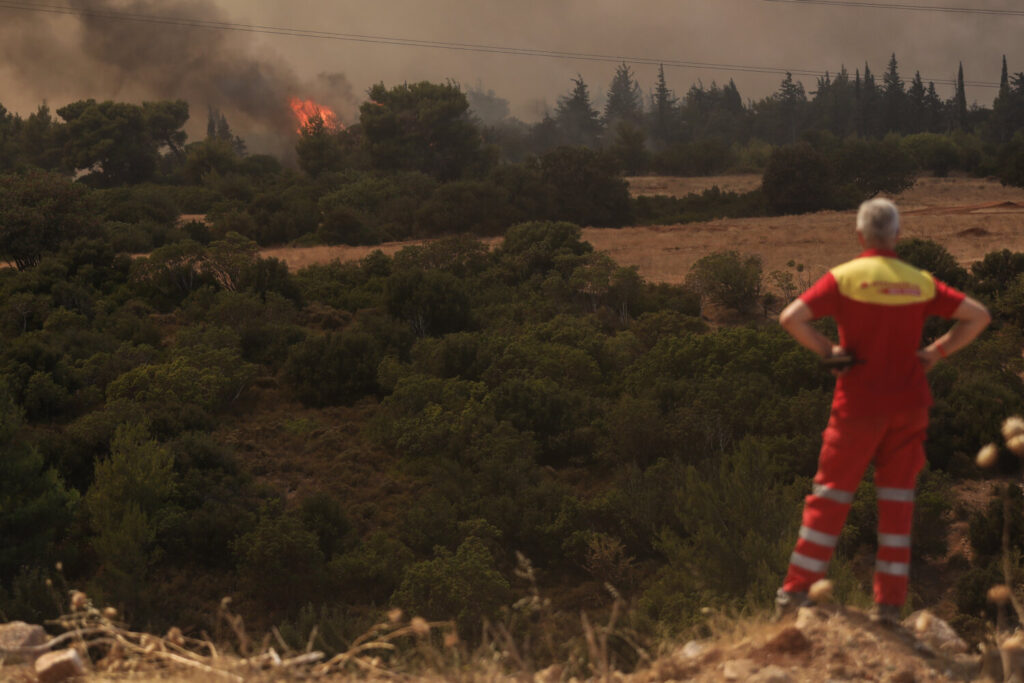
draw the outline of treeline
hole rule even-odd
[[[907,84],[894,53],[879,80],[867,64],[850,74],[846,68],[819,76],[812,91],[787,73],[776,92],[760,100],[744,100],[732,79],[726,85],[695,83],[681,97],[669,87],[662,67],[647,98],[628,64],[619,65],[605,94],[603,111],[599,111],[583,78],[576,77],[572,90],[560,98],[557,107],[539,123],[529,126],[508,117],[489,116],[487,133],[510,159],[522,159],[560,145],[581,145],[609,152],[624,172],[635,174],[651,172],[673,175],[709,175],[730,170],[761,170],[772,146],[789,145],[825,134],[841,139],[850,137],[879,139],[891,135],[915,138],[913,145],[936,144],[934,136],[943,136],[959,154],[978,155],[987,145],[989,152],[1011,141],[1024,125],[1024,72],[1010,75],[1004,56],[998,93],[991,107],[968,105],[961,63],[951,99],[941,99],[932,82],[925,83],[918,71]],[[483,112],[495,112],[495,94],[470,90],[471,101]],[[980,159],[959,159],[937,169],[940,173],[953,167],[979,171]],[[982,173],[994,174],[987,166]]]

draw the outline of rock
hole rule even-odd
[[[681,650],[683,656],[690,659],[698,657],[703,654],[706,648],[699,642],[695,640],[690,640],[685,644]]]
[[[748,679],[752,683],[792,683],[793,679],[787,672],[780,667],[775,665],[769,665]]]
[[[70,678],[83,676],[87,673],[86,668],[78,652],[72,648],[42,654],[35,662],[35,671],[40,683],[60,683]]]
[[[729,681],[747,681],[757,669],[756,664],[750,658],[742,658],[744,659],[730,660],[725,662],[723,666],[723,677]]]
[[[810,649],[811,643],[803,633],[795,626],[788,626],[780,631],[766,643],[765,649],[771,652],[791,654],[797,654]]]
[[[47,640],[47,635],[41,626],[29,624],[19,621],[0,625],[0,654],[6,663],[11,664],[23,661],[32,661],[35,655],[20,655],[16,653],[8,654],[2,652],[34,647],[44,644]]]
[[[952,654],[964,653],[968,651],[968,646],[948,623],[926,610],[919,610],[908,616],[902,623],[904,627],[915,634],[918,639],[936,651]]]
[[[795,625],[798,630],[805,631],[813,628],[821,623],[822,620],[820,611],[811,607],[800,607],[798,610]]]
[[[535,683],[556,683],[562,679],[563,669],[560,665],[555,664],[535,673],[534,678]]]

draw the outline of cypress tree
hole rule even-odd
[[[967,130],[967,106],[964,81],[962,62],[960,62],[956,82],[956,88],[953,101],[953,106],[954,126],[960,130]]]

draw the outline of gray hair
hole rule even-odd
[[[859,208],[856,224],[856,230],[863,235],[866,243],[875,246],[891,246],[895,241],[899,233],[899,215],[897,207],[892,201],[882,198],[876,198],[863,202]]]

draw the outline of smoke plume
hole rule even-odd
[[[83,98],[126,100],[183,99],[190,102],[194,128],[205,127],[205,120],[196,121],[209,106],[224,112],[233,127],[245,134],[280,134],[295,130],[295,121],[287,102],[290,96],[313,98],[351,120],[357,104],[344,74],[325,74],[313,79],[300,79],[284,60],[265,53],[254,54],[251,33],[178,24],[174,20],[228,21],[212,3],[195,0],[128,0],[69,0],[75,15],[42,14],[30,11],[4,10],[0,31],[0,56],[19,87],[21,99],[34,97],[36,103],[48,98],[57,108],[68,101]],[[145,20],[156,17],[167,21]]]

